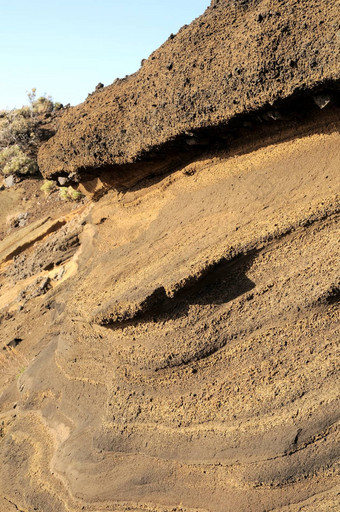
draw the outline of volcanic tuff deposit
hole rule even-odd
[[[51,206],[44,213],[31,202],[32,221],[21,229],[15,229],[0,242],[0,306],[1,322],[0,511],[81,512],[190,512],[339,511],[339,395],[338,391],[339,293],[339,193],[340,187],[339,53],[340,33],[338,1],[214,1],[202,16],[170,38],[144,62],[137,73],[91,94],[83,104],[65,111],[55,135],[42,146],[38,161],[45,177],[64,176],[74,180],[89,198],[78,208]],[[20,187],[0,192],[2,204],[12,211],[24,191]],[[1,222],[7,214],[0,208]]]

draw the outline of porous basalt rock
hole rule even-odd
[[[248,1],[214,0],[203,15],[171,37],[145,61],[138,72],[99,90],[80,105],[66,110],[62,117],[56,134],[44,144],[39,153],[39,166],[46,178],[61,173],[85,172],[133,162],[182,134],[190,138],[195,130],[226,124],[235,116],[256,110],[277,100],[287,98],[295,92],[332,84],[340,77],[338,25],[339,10],[338,1],[321,2],[317,0],[283,2],[279,0],[252,0]]]

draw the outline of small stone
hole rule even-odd
[[[198,138],[192,137],[187,139],[186,140],[186,144],[190,146],[193,146],[198,144],[199,143],[197,139]]]
[[[16,181],[15,182],[15,177],[14,175],[10,175],[6,177],[5,177],[4,181],[7,188],[9,188],[15,185]]]
[[[73,171],[74,172],[69,173],[68,178],[69,180],[74,181],[78,181],[77,173]]]
[[[331,96],[327,94],[321,94],[313,96],[313,99],[316,105],[321,109],[325,108],[331,101]]]
[[[24,212],[24,213],[19,214],[16,219],[15,223],[15,227],[23,227],[27,224],[28,212]]]
[[[65,268],[63,267],[61,267],[59,271],[57,276],[57,280],[63,279],[62,278],[65,272]]]
[[[67,182],[69,180],[65,177],[58,177],[58,181],[59,185],[64,186]]]
[[[47,290],[48,286],[50,283],[50,277],[45,277],[41,282],[39,288],[42,292],[43,291]]]
[[[282,119],[282,118],[280,114],[277,110],[273,111],[268,111],[267,113],[268,117],[274,120],[274,121]]]

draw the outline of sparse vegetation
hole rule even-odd
[[[68,194],[68,188],[66,187],[60,187],[59,191],[59,195],[61,199],[66,201],[67,200],[69,199]]]
[[[45,180],[43,184],[39,189],[47,195],[49,195],[57,188],[55,182],[51,180]]]
[[[37,155],[38,147],[42,137],[40,129],[41,120],[41,116],[60,109],[63,106],[59,103],[54,103],[51,97],[46,95],[36,98],[36,89],[32,89],[28,95],[29,105],[23,107],[19,109],[7,110],[0,111],[0,173],[5,175],[12,174],[21,176],[38,174]]]
[[[84,197],[82,193],[74,189],[74,188],[70,186],[68,187],[60,187],[59,191],[60,197],[62,200],[69,201],[78,201],[82,199]]]
[[[25,372],[26,368],[27,367],[22,367],[19,371],[16,376],[16,378],[18,378]]]
[[[0,169],[4,175],[13,174],[20,174],[25,175],[30,174],[34,174],[38,171],[38,167],[36,161],[23,152],[17,144],[7,147],[0,152]]]
[[[75,201],[79,201],[80,200],[84,197],[82,193],[77,190],[76,190],[71,187],[68,188],[68,193],[71,200]]]

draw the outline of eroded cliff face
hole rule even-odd
[[[65,114],[55,137],[46,144],[40,155],[45,175],[73,171],[100,174],[102,197],[66,211],[50,210],[50,217],[39,218],[0,242],[1,371],[0,376],[0,512],[27,511],[57,512],[102,511],[195,512],[338,511],[339,395],[337,390],[339,327],[340,112],[336,82],[325,83],[339,73],[332,53],[335,3],[297,2],[214,2],[205,14],[156,51],[137,74],[90,97],[85,103]],[[243,64],[225,101],[216,59],[210,60],[207,74],[195,66],[187,96],[197,98],[194,111],[174,100],[152,117],[150,97],[181,73],[174,56],[172,69],[163,70],[169,54],[188,41],[188,64],[209,62],[196,45],[223,56],[222,42],[229,44],[230,33],[240,61],[244,48],[259,52],[257,65],[268,66],[268,52],[295,61],[253,83],[256,63]],[[279,103],[230,120],[228,126],[216,126],[235,115],[280,97]],[[164,142],[158,153],[133,163],[139,153]],[[141,109],[129,111],[130,90],[140,98]],[[156,88],[143,82],[142,77],[159,78]],[[214,20],[216,46],[206,25]],[[175,138],[169,151],[168,141],[191,127],[184,139]],[[211,92],[216,108],[204,110]],[[312,46],[317,51],[313,67],[308,60]],[[298,86],[305,89],[304,94],[287,98]],[[200,76],[204,93],[195,96]],[[122,94],[128,98],[118,117]],[[318,91],[308,89],[321,81],[324,86]],[[159,138],[153,136],[152,125],[159,126]],[[198,152],[185,140],[201,144]],[[234,64],[234,54],[224,54]],[[81,137],[92,142],[88,149]],[[217,146],[212,135],[221,138]]]
[[[177,138],[187,147],[206,143],[206,134],[195,133],[200,129],[227,124],[235,116],[253,111],[288,97],[298,90],[309,90],[319,87],[332,87],[332,82],[339,79],[339,13],[339,3],[335,0],[321,2],[317,0],[302,1],[298,0],[284,1],[279,0],[243,1],[221,0],[212,4],[202,16],[170,38],[144,62],[138,72],[94,93],[81,105],[67,110],[62,119],[57,132],[40,150],[39,166],[45,176],[50,177],[56,174],[77,173],[81,176],[85,172],[136,161]],[[207,142],[216,142],[213,138]]]
[[[2,287],[11,279],[10,290],[3,294],[1,339],[4,348],[10,339],[21,339],[14,351],[6,350],[1,360],[6,369],[2,376],[0,464],[1,510],[37,510],[58,512],[99,511],[258,511],[271,510],[294,511],[337,510],[338,408],[336,347],[339,340],[339,196],[339,110],[333,106],[313,114],[304,122],[250,143],[233,152],[209,152],[161,177],[148,177],[121,194],[113,189],[96,203],[89,202],[68,216],[59,230],[27,248],[1,271]],[[49,286],[41,294],[29,296],[29,284],[35,276],[50,277]],[[45,271],[31,264],[43,255],[46,259]],[[26,289],[24,308],[18,313],[16,302]],[[71,249],[55,252],[55,245]]]

